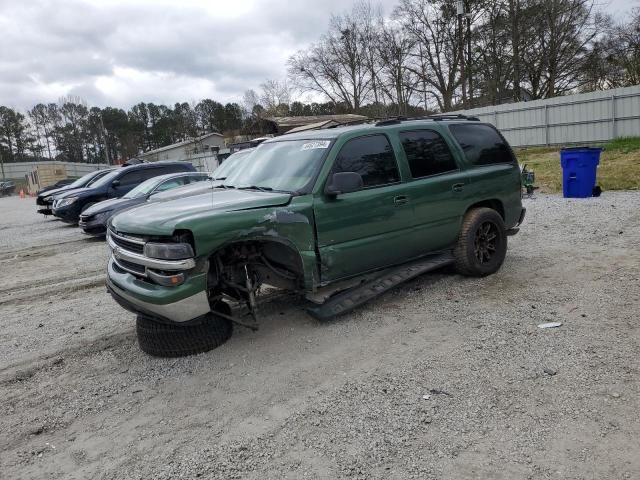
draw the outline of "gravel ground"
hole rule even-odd
[[[183,359],[156,359],[141,353],[136,345],[133,316],[118,307],[106,293],[102,282],[107,249],[102,242],[86,239],[76,229],[36,215],[33,199],[0,198],[0,470],[2,479],[58,478],[147,479],[205,478],[518,479],[640,479],[639,311],[640,305],[640,192],[619,192],[581,201],[542,195],[527,201],[528,218],[519,235],[511,239],[506,263],[499,273],[483,279],[468,279],[444,271],[416,279],[332,323],[319,324],[303,312],[304,301],[281,297],[266,304],[262,329],[255,333],[238,328],[229,342],[212,352]],[[562,321],[560,328],[540,329],[538,323]]]

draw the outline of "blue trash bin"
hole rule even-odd
[[[601,148],[580,147],[561,149],[560,154],[561,165],[563,170],[563,196],[566,198],[587,198],[592,196],[596,181],[597,169],[600,160]]]

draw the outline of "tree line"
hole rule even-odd
[[[5,162],[47,159],[95,163],[128,159],[140,153],[211,132],[220,132],[230,137],[249,132],[264,117],[357,113],[372,117],[395,115],[416,115],[509,102],[553,97],[566,94],[640,84],[640,10],[635,9],[625,21],[616,23],[610,15],[597,11],[593,0],[399,0],[389,16],[383,16],[380,5],[368,0],[360,0],[351,10],[331,16],[328,29],[317,41],[289,58],[287,79],[264,81],[257,90],[245,91],[242,103],[222,103],[209,99],[169,106],[142,102],[128,109],[90,107],[79,97],[64,97],[56,103],[37,104],[25,113],[0,105],[0,155]],[[299,101],[306,93],[325,101]]]
[[[316,43],[292,56],[288,61],[289,80],[301,90],[315,92],[357,111],[365,105],[394,106],[397,113],[402,114],[415,105],[443,111],[514,101],[548,98],[570,93],[640,84],[640,10],[635,9],[625,22],[617,23],[611,15],[598,11],[593,0],[400,0],[388,18],[384,18],[379,7],[367,0],[361,0],[351,11],[332,16],[328,30]]]

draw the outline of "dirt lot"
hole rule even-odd
[[[333,323],[319,324],[304,313],[302,300],[284,297],[267,304],[263,327],[256,334],[238,327],[229,343],[207,354],[181,359],[156,359],[141,353],[136,345],[133,316],[116,306],[103,287],[106,248],[103,242],[84,238],[77,229],[37,216],[33,199],[0,198],[0,477],[4,479],[56,478],[157,479],[192,478],[284,478],[627,479],[640,478],[640,327],[640,192],[606,193],[598,199],[568,201],[554,195],[527,200],[528,218],[519,236],[512,238],[506,263],[500,273],[484,279],[469,279],[443,272],[419,278]],[[560,328],[540,329],[538,323],[562,321]]]

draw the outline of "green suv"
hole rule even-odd
[[[160,356],[186,355],[212,349],[230,338],[233,323],[255,328],[260,297],[259,290],[263,285],[296,292],[310,300],[310,313],[323,320],[348,311],[405,280],[451,263],[463,275],[484,276],[499,270],[507,251],[507,236],[516,233],[525,213],[521,200],[521,174],[514,155],[504,137],[492,126],[464,116],[443,116],[411,120],[398,119],[284,135],[264,142],[253,152],[244,169],[229,176],[221,186],[203,194],[141,206],[113,217],[108,230],[108,242],[112,252],[108,267],[107,287],[116,301],[137,315],[137,334],[142,350]]]

